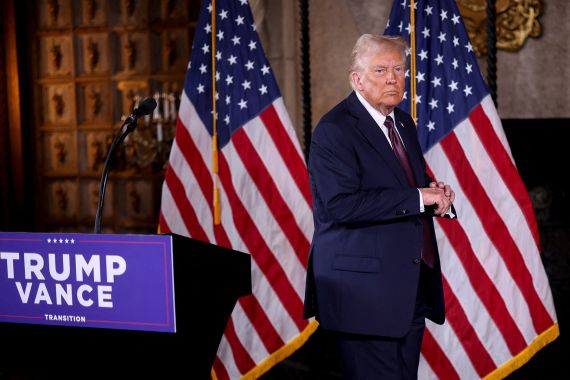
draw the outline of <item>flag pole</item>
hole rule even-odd
[[[411,111],[411,115],[417,127],[417,121],[416,98],[416,74],[415,33],[415,0],[410,0],[410,54],[411,58],[410,63],[410,80],[411,102],[410,107]]]
[[[213,106],[212,123],[213,128],[212,139],[212,163],[214,178],[214,192],[213,196],[214,216],[214,224],[219,226],[221,217],[220,216],[219,191],[219,174],[218,155],[217,122],[216,117],[217,113],[216,106],[216,0],[212,0],[211,25],[211,41],[212,49],[211,53],[212,71],[211,75],[212,81],[212,102]]]

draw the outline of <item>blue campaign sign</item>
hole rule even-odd
[[[0,322],[39,324],[166,332],[176,332],[172,246],[172,236],[162,235],[69,234],[65,233],[10,233],[0,232]]]

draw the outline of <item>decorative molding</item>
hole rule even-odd
[[[518,51],[529,37],[538,38],[541,34],[542,28],[538,20],[538,18],[542,12],[542,0],[497,0],[496,4],[497,22],[496,20],[497,40],[497,48],[509,51]],[[487,27],[486,0],[455,0],[463,17],[474,50],[478,57],[487,54]]]

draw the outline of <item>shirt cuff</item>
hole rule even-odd
[[[423,197],[421,192],[419,188],[418,191],[419,195],[420,209],[420,213],[422,213],[426,210],[425,209],[423,202]]]

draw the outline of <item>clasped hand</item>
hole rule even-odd
[[[421,188],[420,190],[423,198],[423,202],[425,206],[434,206],[434,214],[439,215],[445,215],[449,210],[455,198],[455,194],[449,185],[443,182],[439,181],[440,182],[431,182],[428,188]]]

